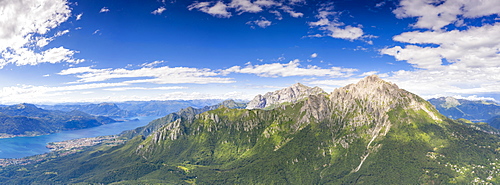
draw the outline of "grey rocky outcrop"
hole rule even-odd
[[[271,107],[285,103],[294,103],[298,101],[302,100],[312,95],[316,95],[321,94],[326,92],[318,87],[312,88],[299,83],[297,83],[289,87],[279,90],[273,92],[269,92],[264,95],[258,95],[251,101],[247,104],[247,109],[262,109]]]

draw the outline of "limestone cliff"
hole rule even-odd
[[[268,108],[284,103],[294,103],[298,101],[306,98],[311,95],[315,95],[325,93],[325,91],[318,87],[312,88],[298,83],[289,87],[279,90],[273,92],[269,92],[264,95],[258,95],[251,101],[247,104],[247,109],[259,109]]]

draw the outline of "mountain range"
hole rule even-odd
[[[10,166],[0,170],[0,182],[6,184],[186,184],[476,184],[500,184],[500,139],[498,135],[488,133],[451,119],[439,113],[433,105],[418,96],[400,88],[395,84],[381,80],[376,76],[368,76],[357,83],[338,88],[329,93],[298,84],[287,88],[256,97],[245,109],[222,106],[206,112],[188,109],[154,121],[149,125],[130,134],[131,139],[122,145],[111,147],[97,147],[78,153],[25,166]]]
[[[115,122],[113,119],[101,116],[93,116],[80,111],[72,111],[68,112],[52,110],[47,110],[39,108],[32,104],[23,103],[16,105],[0,107],[0,136],[4,137],[27,136],[32,136],[48,134],[68,130],[82,129]]]
[[[455,119],[459,119],[461,118],[473,121],[474,122],[485,122],[497,129],[500,129],[500,123],[497,121],[500,117],[500,105],[496,102],[492,101],[480,100],[474,100],[458,99],[451,97],[442,97],[438,98],[429,99],[428,101],[435,106],[438,111],[444,115],[450,118]]]
[[[38,105],[39,107],[50,110],[54,110],[71,111],[76,110],[84,112],[92,115],[101,116],[105,116],[115,118],[127,118],[139,116],[164,116],[171,113],[187,107],[203,108],[204,106],[208,106],[216,104],[222,102],[222,100],[212,99],[207,100],[179,100],[157,101],[132,101],[111,103],[87,104],[67,104],[45,105]]]

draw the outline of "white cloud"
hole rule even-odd
[[[384,6],[386,3],[387,2],[383,1],[381,2],[376,4],[375,7],[378,7],[376,8]]]
[[[451,68],[445,68],[441,70],[421,70],[409,71],[403,70],[395,72],[389,77],[387,79],[397,84],[402,88],[423,96],[428,96],[436,94],[440,94],[448,96],[459,95],[465,95],[489,93],[500,93],[500,89],[498,85],[500,82],[500,76],[498,72],[500,68],[490,68],[464,69],[458,70]]]
[[[341,79],[323,80],[317,80],[309,82],[309,84],[316,85],[320,86],[321,87],[326,90],[327,89],[333,89],[330,87],[341,87],[345,86],[349,84],[357,83],[358,81],[362,79],[363,78],[350,78],[346,79]]]
[[[50,63],[63,62],[77,63],[83,61],[72,58],[76,52],[62,47],[45,50],[42,49],[57,37],[67,33],[67,31],[59,32],[52,36],[47,36],[51,30],[57,27],[62,23],[68,20],[71,15],[71,10],[68,5],[68,2],[64,0],[27,0],[23,1],[3,1],[0,5],[1,14],[0,19],[0,69],[9,64],[22,65],[35,65],[48,62]],[[43,56],[46,54],[51,56]]]
[[[469,96],[465,97],[458,95],[454,95],[456,96],[451,96],[457,99],[464,99],[474,101],[483,100],[492,101],[496,101],[496,99],[489,97],[479,97],[476,95]]]
[[[250,25],[254,24],[262,28],[265,28],[271,25],[272,23],[272,22],[267,20],[264,18],[260,19],[262,20],[257,20],[248,22],[246,23]]]
[[[211,99],[225,99],[248,100],[252,99],[255,95],[256,94],[250,94],[239,92],[229,92],[222,94],[213,94],[198,92],[190,92],[192,93],[184,92],[173,92],[171,93],[167,93],[162,95],[161,98],[163,100],[190,100]]]
[[[331,32],[330,36],[334,38],[338,38],[350,40],[354,40],[362,37],[363,35],[364,34],[362,29],[358,27],[347,26],[343,28],[337,27],[327,27],[327,30],[331,31]]]
[[[208,2],[197,2],[190,5],[188,7],[189,10],[197,9],[201,11],[209,14],[215,17],[226,18],[227,18],[231,17],[231,13],[227,11],[227,5],[220,1],[215,4],[215,5],[212,6],[210,5],[214,3]]]
[[[76,20],[80,20],[83,15],[83,13],[81,13],[76,16]]]
[[[281,56],[276,59],[271,60],[273,61],[283,61],[287,59],[283,56]]]
[[[106,7],[104,7],[100,9],[99,13],[103,13],[111,11]]]
[[[287,13],[291,14],[289,15],[295,18],[303,17],[304,14],[299,12],[295,12],[291,7],[287,6],[282,6],[281,9]]]
[[[57,37],[61,36],[67,33],[69,33],[69,30],[65,30],[63,31],[59,31],[52,37],[40,37],[36,38],[36,46],[40,47],[41,48],[47,45]]]
[[[235,8],[238,12],[242,13],[246,12],[253,13],[261,12],[263,9],[257,4],[253,3],[249,0],[232,0],[229,4],[230,7]]]
[[[319,35],[317,34],[311,37],[316,37],[329,36],[334,38],[338,38],[342,39],[351,40],[361,39],[365,37],[371,37],[369,36],[364,36],[364,33],[360,26],[358,27],[351,26],[349,25],[345,26],[345,23],[339,21],[339,13],[334,11],[334,7],[331,3],[320,7],[316,16],[319,20],[315,22],[309,22],[310,27],[319,27],[319,29],[325,31],[325,35]]]
[[[283,18],[282,14],[281,13],[281,12],[275,10],[272,10],[268,12],[271,13],[275,15],[276,16],[275,19],[280,20],[284,19]]]
[[[183,89],[187,89],[187,87],[177,86],[166,86],[162,87],[156,87],[152,88],[142,87],[122,87],[112,88],[104,89],[102,90],[111,91],[120,91],[137,90],[174,90]]]
[[[124,83],[143,83],[166,84],[177,84],[186,83],[197,84],[220,83],[233,83],[234,81],[230,78],[214,77],[220,75],[220,74],[209,69],[202,69],[183,67],[177,67],[171,68],[167,66],[156,68],[145,67],[140,69],[130,70],[121,68],[115,69],[94,69],[90,67],[84,67],[72,68],[61,71],[58,75],[76,75],[79,80],[72,83],[82,83],[106,81],[111,79],[132,78],[147,78],[145,79],[124,81]]]
[[[163,61],[156,61],[149,63],[144,63],[139,66],[146,67],[153,67],[159,64],[167,62],[165,61],[161,60]]]
[[[340,77],[344,77],[351,76],[356,69],[333,67],[328,69],[324,69],[317,66],[310,65],[305,68],[300,67],[300,61],[297,59],[285,64],[277,63],[258,65],[252,65],[250,64],[244,67],[234,66],[228,69],[224,70],[225,73],[237,73],[254,74],[258,76],[265,77],[278,77],[301,76],[319,76]]]
[[[309,57],[314,58],[318,57],[318,54],[316,53],[312,53],[314,54],[310,54],[312,55]]]
[[[49,102],[60,101],[61,95],[65,95],[69,94],[83,90],[103,88],[109,87],[124,86],[129,85],[124,83],[94,83],[92,84],[85,84],[64,86],[56,87],[40,86],[26,85],[22,85],[7,87],[3,87],[0,91],[0,103],[5,104],[11,103],[32,102]]]
[[[378,71],[368,71],[370,72],[365,72],[358,76],[362,76],[363,77],[373,75],[378,73]]]
[[[21,48],[13,51],[7,52],[2,53],[3,61],[0,61],[0,68],[1,68],[10,63],[14,64],[18,66],[27,65],[36,65],[42,63],[57,63],[61,62],[78,63],[85,61],[81,59],[73,59],[73,55],[78,52],[61,47],[57,48],[52,48],[44,51],[40,53],[36,53],[29,49],[25,48]]]
[[[286,2],[282,1],[268,0],[231,0],[227,3],[224,3],[224,1],[216,1],[196,2],[188,6],[189,11],[195,9],[209,14],[216,17],[223,18],[227,18],[231,17],[233,12],[239,15],[246,13],[258,13],[268,9],[270,13],[274,14],[278,20],[282,20],[282,14],[277,10],[281,10],[286,13],[287,13],[291,16],[296,18],[305,16],[304,14],[296,11],[291,7],[297,4],[305,4],[305,1],[301,0],[294,0]],[[274,9],[275,6],[278,9]]]
[[[395,36],[393,40],[410,44],[404,47],[398,46],[381,50],[381,53],[393,56],[398,60],[404,60],[418,68],[427,69],[436,69],[445,67],[441,60],[446,60],[452,63],[445,66],[459,69],[485,67],[500,67],[500,56],[498,52],[500,51],[500,33],[500,22],[492,25],[485,25],[481,27],[471,27],[467,30],[460,31],[456,30],[445,32],[440,31],[408,32]],[[416,44],[433,44],[438,46],[429,46],[425,47]]]
[[[306,4],[306,0],[289,0],[291,4]]]
[[[401,0],[398,8],[393,11],[399,19],[400,18],[417,17],[417,21],[413,26],[417,28],[426,28],[436,30],[438,30],[448,25],[465,18],[475,18],[495,14],[500,15],[500,1],[496,0],[483,0],[479,1],[463,0],[452,0],[436,1],[439,2],[429,0],[425,1],[419,0]]]
[[[151,13],[155,15],[158,15],[163,13],[166,9],[166,8],[162,6],[163,7],[160,7],[152,12]]]
[[[264,7],[279,6],[281,5],[281,3],[273,1],[274,0],[257,0],[253,2],[255,3],[254,4]]]
[[[65,30],[61,31],[58,31],[55,36],[56,37],[62,36],[63,35],[69,33],[69,30]]]
[[[417,17],[417,22],[413,24],[413,28],[423,28],[423,31],[416,31],[406,32],[392,38],[403,44],[380,50],[381,54],[386,54],[392,56],[397,60],[404,61],[414,66],[415,70],[403,70],[395,72],[389,78],[402,87],[423,96],[433,96],[437,90],[441,90],[440,95],[451,96],[457,96],[477,94],[500,94],[500,62],[500,27],[500,23],[487,24],[457,28],[447,26],[453,24],[457,26],[464,26],[469,22],[477,21],[485,16],[500,15],[500,1],[492,0],[475,1],[461,0],[450,0],[438,2],[427,1],[403,0],[394,12],[398,18]]]

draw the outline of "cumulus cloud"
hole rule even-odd
[[[443,89],[442,95],[451,96],[455,95],[490,94],[500,93],[500,73],[500,37],[500,23],[485,24],[458,29],[453,27],[443,28],[448,25],[453,24],[467,18],[480,18],[484,16],[497,15],[500,11],[500,1],[467,1],[463,0],[451,1],[442,1],[439,5],[428,1],[418,1],[404,0],[400,2],[400,7],[393,12],[400,18],[417,17],[416,23],[412,27],[425,29],[418,31],[411,31],[402,33],[393,37],[393,40],[402,43],[395,46],[380,50],[381,54],[389,55],[400,61],[405,61],[413,66],[415,70],[403,70],[394,72],[388,78],[404,88],[423,96],[429,96],[436,93],[436,89]]]
[[[252,99],[255,95],[254,94],[250,94],[239,92],[229,92],[221,94],[214,94],[199,92],[173,92],[171,93],[166,93],[162,95],[161,94],[161,99],[164,100],[190,100],[211,99],[232,99],[239,100],[244,99],[248,100]]]
[[[108,12],[111,10],[106,7],[104,7],[100,9],[99,13],[103,13]]]
[[[384,6],[386,3],[387,2],[383,1],[381,2],[376,4],[375,7],[379,8],[380,7]]]
[[[256,25],[262,28],[265,28],[271,25],[272,23],[273,22],[266,20],[268,19],[263,18],[260,20],[251,21],[247,22],[247,24],[252,25]]]
[[[314,54],[310,54],[312,55],[309,57],[314,58],[318,57],[318,54],[316,53],[312,53]]]
[[[292,4],[306,4],[306,0],[290,0],[288,1]]]
[[[500,51],[500,33],[500,22],[492,25],[485,25],[481,27],[471,27],[467,30],[455,30],[446,32],[436,31],[430,31],[420,32],[416,31],[403,33],[392,38],[397,42],[407,43],[408,45],[402,47],[398,46],[382,49],[381,53],[393,56],[398,60],[404,60],[418,68],[427,69],[440,69],[444,67],[452,67],[458,69],[486,67],[500,67],[500,56],[498,52]],[[420,46],[423,44],[432,44],[435,46]],[[452,64],[443,64],[443,59]]]
[[[309,84],[316,85],[326,90],[329,89],[329,90],[333,90],[332,86],[333,87],[341,87],[345,86],[349,84],[357,83],[358,81],[362,79],[363,78],[349,78],[345,79],[339,79],[321,80],[315,80],[308,83]]]
[[[104,89],[102,90],[111,91],[120,91],[137,90],[172,90],[183,89],[187,89],[187,87],[177,86],[167,86],[163,87],[156,87],[152,88],[142,87],[122,87],[112,88]]]
[[[211,15],[215,17],[226,18],[228,18],[232,16],[230,12],[227,11],[228,6],[222,2],[220,1],[216,3],[215,4],[210,2],[197,2],[190,5],[188,7],[189,10],[197,9],[201,11]]]
[[[365,72],[358,76],[362,76],[363,77],[373,75],[378,73],[378,71],[368,71],[370,72]]]
[[[179,84],[186,83],[197,84],[220,83],[233,83],[234,81],[230,78],[214,77],[220,74],[209,69],[202,69],[183,67],[177,67],[171,68],[167,66],[156,68],[145,67],[131,70],[122,68],[114,69],[94,69],[90,67],[85,67],[71,68],[61,71],[58,75],[76,75],[79,80],[72,83],[77,83],[100,82],[112,79],[135,78],[145,78],[147,79],[129,80],[123,83],[143,83],[166,84]]]
[[[83,15],[83,13],[81,13],[76,16],[76,20],[80,20]]]
[[[341,77],[346,77],[351,76],[353,72],[357,71],[356,69],[335,67],[324,69],[317,66],[312,65],[305,67],[300,67],[300,61],[297,59],[284,64],[280,63],[276,63],[259,65],[255,65],[249,64],[244,67],[238,66],[234,66],[228,69],[224,70],[224,73],[235,73],[254,74],[258,76],[265,77],[279,77],[302,76],[318,76]]]
[[[162,63],[163,63],[167,62],[165,61],[161,60],[163,61],[156,61],[148,63],[144,63],[139,66],[147,67],[151,67],[150,68]]]
[[[397,84],[401,87],[405,89],[423,96],[428,96],[436,94],[437,91],[446,96],[470,94],[496,93],[500,92],[498,85],[500,81],[500,75],[498,75],[498,71],[500,68],[484,68],[456,70],[452,68],[446,68],[442,70],[420,70],[410,71],[404,70],[393,72],[393,74],[389,77],[387,79]]]
[[[417,17],[417,22],[413,26],[417,28],[426,28],[436,30],[438,30],[448,25],[467,18],[476,18],[493,14],[500,15],[500,1],[494,0],[471,1],[469,0],[452,0],[438,1],[442,3],[436,3],[436,1],[408,0],[403,0],[399,2],[399,7],[392,12],[399,18]]]
[[[292,8],[288,6],[282,6],[281,9],[287,13],[291,14],[289,15],[295,18],[298,18],[303,16],[305,14],[298,12],[294,11],[293,8]]]
[[[246,12],[253,13],[261,12],[263,10],[259,4],[253,3],[249,0],[232,0],[229,4],[229,5],[231,8],[235,8],[238,12],[242,13]]]
[[[163,7],[160,7],[152,12],[151,13],[151,14],[158,15],[163,13],[166,9],[166,8],[162,6]]]
[[[354,40],[359,39],[370,36],[364,36],[364,33],[360,26],[355,26],[347,25],[339,20],[340,13],[334,11],[334,7],[333,4],[326,4],[319,8],[318,13],[316,17],[318,20],[314,22],[309,22],[310,27],[317,27],[321,30],[325,31],[325,35],[317,34],[312,37],[317,37],[330,36],[330,37],[343,39],[350,40]]]
[[[11,103],[30,102],[47,102],[60,101],[61,95],[65,95],[77,92],[81,90],[85,90],[103,88],[109,87],[124,86],[129,85],[124,83],[94,83],[92,84],[84,84],[64,86],[55,87],[43,86],[26,85],[22,85],[7,87],[3,87],[0,91],[0,103],[5,104]],[[57,97],[57,101],[53,99]]]
[[[78,63],[84,61],[75,59],[72,57],[77,52],[63,47],[43,49],[49,43],[57,37],[63,35],[69,31],[59,32],[51,36],[49,34],[51,30],[57,27],[62,23],[68,20],[71,15],[71,10],[68,5],[68,2],[64,0],[27,0],[25,1],[5,1],[0,4],[0,8],[2,11],[2,16],[0,16],[0,69],[9,64],[22,65],[36,65],[42,63],[54,63],[61,62]]]
[[[238,15],[245,13],[258,13],[264,11],[266,8],[272,14],[276,15],[276,19],[281,20],[282,18],[282,12],[287,13],[292,17],[296,18],[303,17],[303,13],[295,11],[292,7],[297,4],[304,4],[306,1],[298,0],[286,1],[264,0],[231,0],[226,3],[223,1],[214,1],[196,2],[188,6],[189,11],[195,9],[209,14],[215,17],[223,18],[227,18],[231,17],[233,12]]]

